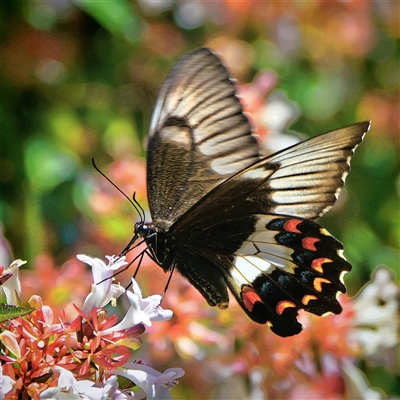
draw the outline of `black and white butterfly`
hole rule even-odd
[[[141,221],[135,225],[135,235],[131,244],[140,237],[146,242],[149,254],[165,272],[175,269],[199,291],[210,305],[224,309],[228,307],[228,287],[250,319],[260,323],[267,323],[273,332],[281,336],[289,336],[299,333],[303,327],[297,320],[298,309],[303,309],[317,315],[342,312],[337,300],[338,292],[346,292],[342,276],[352,268],[343,256],[343,245],[313,220],[326,212],[336,200],[350,168],[349,162],[356,148],[369,128],[369,122],[359,123],[310,139],[265,158],[261,158],[259,146],[237,97],[234,84],[219,58],[208,49],[202,48],[185,56],[177,62],[162,87],[156,103],[151,122],[147,153],[147,191],[152,223]]]

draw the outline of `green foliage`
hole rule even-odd
[[[20,307],[4,304],[0,304],[0,322],[4,322],[18,317],[21,316],[26,315],[34,311],[34,308],[30,308]]]

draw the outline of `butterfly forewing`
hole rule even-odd
[[[200,49],[180,59],[166,80],[157,100],[151,123],[147,159],[148,195],[150,209],[155,225],[169,226],[207,193],[227,178],[259,160],[259,149],[256,138],[252,134],[250,124],[244,115],[241,104],[235,95],[235,87],[226,69],[215,55],[207,49]]]
[[[253,213],[272,213],[295,216],[303,218],[314,219],[322,215],[334,204],[343,185],[350,168],[350,161],[355,149],[362,139],[369,126],[369,122],[364,122],[330,132],[305,141],[263,159],[235,175],[214,189],[176,222],[175,229],[179,229],[183,226],[187,227],[196,223],[200,216],[206,216],[218,209],[219,215],[224,214],[231,216]]]

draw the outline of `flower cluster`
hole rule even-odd
[[[153,321],[166,321],[172,317],[172,312],[160,307],[161,296],[155,295],[143,298],[137,283],[132,279],[131,289],[127,290],[118,284],[111,282],[114,272],[126,265],[125,257],[107,257],[108,265],[99,259],[79,254],[78,259],[91,266],[95,284],[80,309],[76,305],[76,318],[68,322],[65,317],[55,320],[52,308],[44,304],[40,296],[32,296],[28,302],[33,311],[24,316],[20,316],[0,324],[1,331],[0,339],[3,345],[0,355],[2,366],[0,370],[0,398],[8,399],[25,397],[47,399],[104,399],[108,398],[163,399],[170,398],[170,389],[184,373],[180,368],[170,368],[161,373],[135,359],[135,352],[141,345],[141,336],[145,330],[145,326],[151,326]],[[0,277],[8,305],[17,305],[21,291],[18,270],[25,262],[17,260],[7,269],[2,268]],[[125,315],[119,323],[116,315],[109,315],[103,307],[110,303],[115,306],[117,299],[124,294],[129,301],[130,306]],[[120,388],[119,377],[130,383]]]
[[[383,374],[399,375],[399,361],[397,355],[399,343],[399,322],[397,315],[399,309],[400,287],[396,282],[393,274],[387,267],[378,267],[371,280],[354,299],[342,294],[338,299],[343,309],[342,314],[319,317],[300,311],[299,319],[305,329],[299,334],[292,337],[283,338],[275,335],[265,326],[252,323],[233,298],[227,311],[220,311],[204,306],[204,301],[194,288],[179,279],[173,280],[163,304],[167,307],[174,307],[174,318],[164,324],[154,325],[148,336],[152,348],[147,350],[160,365],[175,359],[185,369],[187,376],[200,376],[202,380],[202,392],[206,398],[235,398],[242,392],[244,398],[327,399],[356,399],[385,398],[379,389],[369,386],[368,365],[380,366]],[[142,270],[142,278],[151,272]],[[155,354],[155,348],[162,350]],[[160,359],[159,353],[165,358]]]

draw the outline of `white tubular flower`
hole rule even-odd
[[[180,368],[170,368],[161,373],[146,365],[134,363],[135,362],[128,362],[123,367],[109,372],[110,374],[123,376],[131,381],[141,388],[146,393],[146,399],[163,400],[172,399],[170,392],[170,388],[175,386],[178,382],[176,380],[180,378],[184,375],[184,371]]]
[[[160,305],[161,299],[161,295],[153,295],[143,299],[140,289],[136,282],[132,277],[132,288],[133,292],[127,290],[126,294],[130,303],[130,307],[122,321],[120,323],[113,327],[100,332],[99,335],[107,335],[113,332],[128,329],[140,323],[142,323],[147,326],[151,326],[152,325],[151,321],[162,321],[169,320],[173,314],[171,310],[164,310]]]
[[[43,391],[40,395],[40,399],[65,400],[105,400],[109,398],[107,393],[104,392],[103,388],[93,387],[95,382],[87,380],[76,380],[73,374],[69,371],[61,367],[53,367],[53,371],[58,372],[59,374],[58,383],[58,387],[51,387]]]
[[[18,300],[17,300],[21,293],[21,285],[19,277],[19,267],[27,263],[24,261],[19,259],[12,262],[10,266],[5,270],[3,274],[11,275],[2,285],[6,298],[8,305],[17,305]]]
[[[91,292],[85,300],[82,309],[87,315],[93,307],[103,307],[111,301],[115,301],[119,296],[125,292],[124,288],[118,284],[112,284],[112,277],[116,270],[117,270],[128,264],[125,260],[125,257],[106,256],[109,262],[107,266],[101,259],[91,257],[84,255],[77,255],[77,258],[82,262],[86,263],[92,267],[92,271],[94,283]]]
[[[6,397],[4,395],[8,393],[13,389],[13,385],[15,384],[15,381],[10,377],[6,375],[3,375],[3,372],[1,366],[0,369],[0,398],[2,399]]]
[[[399,330],[400,326],[398,316],[400,292],[400,287],[396,280],[395,275],[393,271],[384,266],[380,266],[373,273],[371,279],[352,300],[355,313],[353,320],[354,327],[349,336],[356,340],[361,345],[364,356],[371,362],[378,365],[395,366],[398,368],[399,364],[395,349],[399,342]]]

